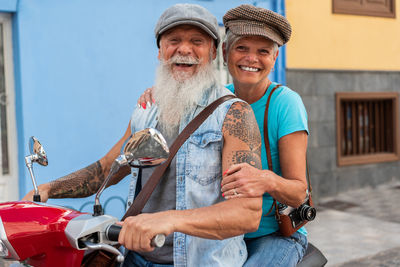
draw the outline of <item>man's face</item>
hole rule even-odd
[[[161,60],[166,61],[171,60],[170,67],[175,79],[179,79],[179,77],[184,77],[188,78],[197,73],[200,68],[207,64],[216,57],[216,49],[212,38],[205,32],[196,26],[188,25],[182,25],[173,28],[162,34],[160,41],[160,46],[158,58]]]

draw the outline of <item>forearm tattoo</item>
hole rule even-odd
[[[237,150],[232,152],[231,159],[232,164],[245,163],[245,162],[257,168],[261,168],[261,160],[260,156],[261,152],[261,139],[259,129],[255,118],[251,108],[247,103],[239,102],[235,102],[231,107],[227,114],[224,122],[223,131],[243,142],[248,146],[249,150]]]
[[[105,177],[100,161],[98,161],[82,169],[60,178],[50,183],[49,198],[75,198],[86,197],[96,193],[98,189],[104,181]]]

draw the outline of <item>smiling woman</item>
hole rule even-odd
[[[263,215],[258,230],[244,235],[248,252],[248,258],[244,266],[295,266],[303,258],[307,245],[306,231],[302,227],[290,237],[285,237],[281,234],[273,212],[268,212],[272,206],[274,200],[289,206],[296,207],[302,204],[306,197],[307,184],[305,174],[305,163],[308,133],[307,116],[303,103],[299,95],[290,89],[269,80],[268,76],[273,68],[279,53],[278,46],[282,46],[290,39],[291,27],[288,21],[282,16],[269,10],[249,5],[242,5],[228,11],[223,18],[227,34],[226,40],[223,46],[225,59],[233,79],[233,84],[226,86],[240,98],[252,105],[261,134],[262,138],[262,171],[247,164],[235,164],[225,171],[221,190],[226,199],[236,198],[263,197]],[[266,160],[269,153],[270,159]]]

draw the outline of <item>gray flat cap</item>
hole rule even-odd
[[[245,4],[229,10],[223,17],[223,20],[226,30],[229,30],[238,35],[243,36],[255,35],[265,37],[275,42],[280,46],[284,45],[285,43],[289,41],[291,34],[291,26],[288,20],[283,16],[270,10]]]
[[[218,23],[216,18],[213,14],[203,7],[199,5],[193,4],[176,4],[163,12],[158,21],[155,28],[155,36],[157,40],[157,45],[159,48],[159,42],[161,34],[170,29],[177,26],[182,25],[192,25],[196,26],[200,28],[210,35],[215,41],[217,47],[220,41],[220,38],[218,30]]]

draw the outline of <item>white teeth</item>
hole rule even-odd
[[[260,69],[251,67],[244,66],[240,66],[241,69],[247,71],[254,72],[256,72]]]

